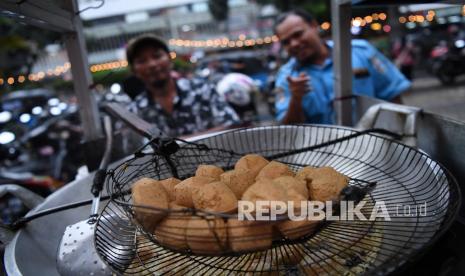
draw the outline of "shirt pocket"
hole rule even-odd
[[[353,94],[358,95],[371,96],[372,98],[375,94],[374,93],[373,85],[372,80],[373,82],[373,76],[369,70],[365,65],[360,65],[362,66],[354,67],[352,71],[353,71]]]

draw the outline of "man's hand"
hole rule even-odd
[[[294,77],[288,76],[287,79],[289,86],[289,88],[293,98],[300,99],[311,90],[311,88],[309,84],[310,78],[306,73],[303,72],[298,75],[300,76]]]
[[[283,124],[301,123],[305,122],[305,117],[302,105],[302,99],[304,95],[311,91],[311,86],[309,85],[310,77],[306,73],[302,72],[299,76],[295,77],[288,76],[287,79],[289,85],[289,89],[291,93],[291,97],[288,109],[286,114],[282,122]]]

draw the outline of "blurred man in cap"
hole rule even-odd
[[[174,137],[183,136],[208,130],[218,130],[240,123],[237,114],[215,90],[213,85],[198,79],[174,79],[172,72],[172,64],[168,46],[162,39],[152,35],[142,35],[129,42],[126,51],[127,59],[132,73],[144,83],[146,91],[135,98],[133,108],[142,118],[155,125],[168,136]]]
[[[333,86],[333,64],[332,55],[333,45],[332,41],[325,41],[320,38],[318,32],[318,25],[311,15],[303,11],[296,10],[285,13],[278,17],[274,28],[282,46],[288,53],[291,58],[287,63],[280,68],[276,78],[276,103],[277,119],[285,124],[296,123],[313,123],[332,124],[335,120],[333,104],[335,97]],[[386,100],[400,102],[400,94],[410,87],[410,83],[391,62],[366,41],[362,40],[352,40],[353,94],[375,97]]]

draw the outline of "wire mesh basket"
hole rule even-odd
[[[104,261],[117,273],[129,275],[148,275],[157,274],[178,275],[219,274],[248,275],[252,273],[311,275],[328,275],[376,273],[387,274],[402,265],[436,240],[454,219],[460,202],[460,196],[456,182],[447,171],[422,152],[379,135],[358,133],[351,129],[336,127],[304,125],[254,128],[234,131],[207,138],[195,143],[182,144],[180,149],[168,156],[163,152],[140,151],[111,171],[108,183],[108,190],[113,196],[103,211],[96,227],[95,243],[97,251]],[[164,232],[148,233],[134,221],[134,209],[129,191],[134,180],[143,177],[165,179],[174,176],[184,179],[193,175],[199,164],[212,164],[227,169],[231,168],[240,157],[250,152],[287,164],[294,172],[305,166],[331,166],[351,179],[349,185],[365,187],[371,183],[376,183],[375,187],[364,195],[365,206],[360,210],[367,218],[381,201],[390,216],[389,220],[378,218],[372,220],[328,221],[316,225],[310,235],[302,235],[297,239],[284,239],[274,240],[271,247],[244,252],[232,252],[224,249],[220,255],[204,254],[177,247],[169,247],[159,241],[163,238],[175,242],[183,237],[176,236],[176,225]],[[197,240],[199,247],[208,247],[208,242],[220,245],[229,238],[218,233],[227,233],[225,222],[232,214],[217,214],[195,210],[157,210],[181,220],[188,214],[209,221],[205,224],[210,229],[215,228],[215,235],[209,240]],[[243,244],[266,238],[274,238],[274,234],[269,232],[270,236],[244,237]],[[294,231],[301,231],[297,226]]]

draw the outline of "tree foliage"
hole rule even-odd
[[[0,75],[4,76],[9,75],[28,74],[33,64],[36,60],[40,52],[46,45],[55,41],[60,38],[60,34],[39,29],[35,27],[21,23],[9,18],[4,17],[0,17]]]
[[[208,4],[209,10],[215,20],[220,22],[225,21],[227,20],[229,13],[229,9],[228,0],[208,0]]]

